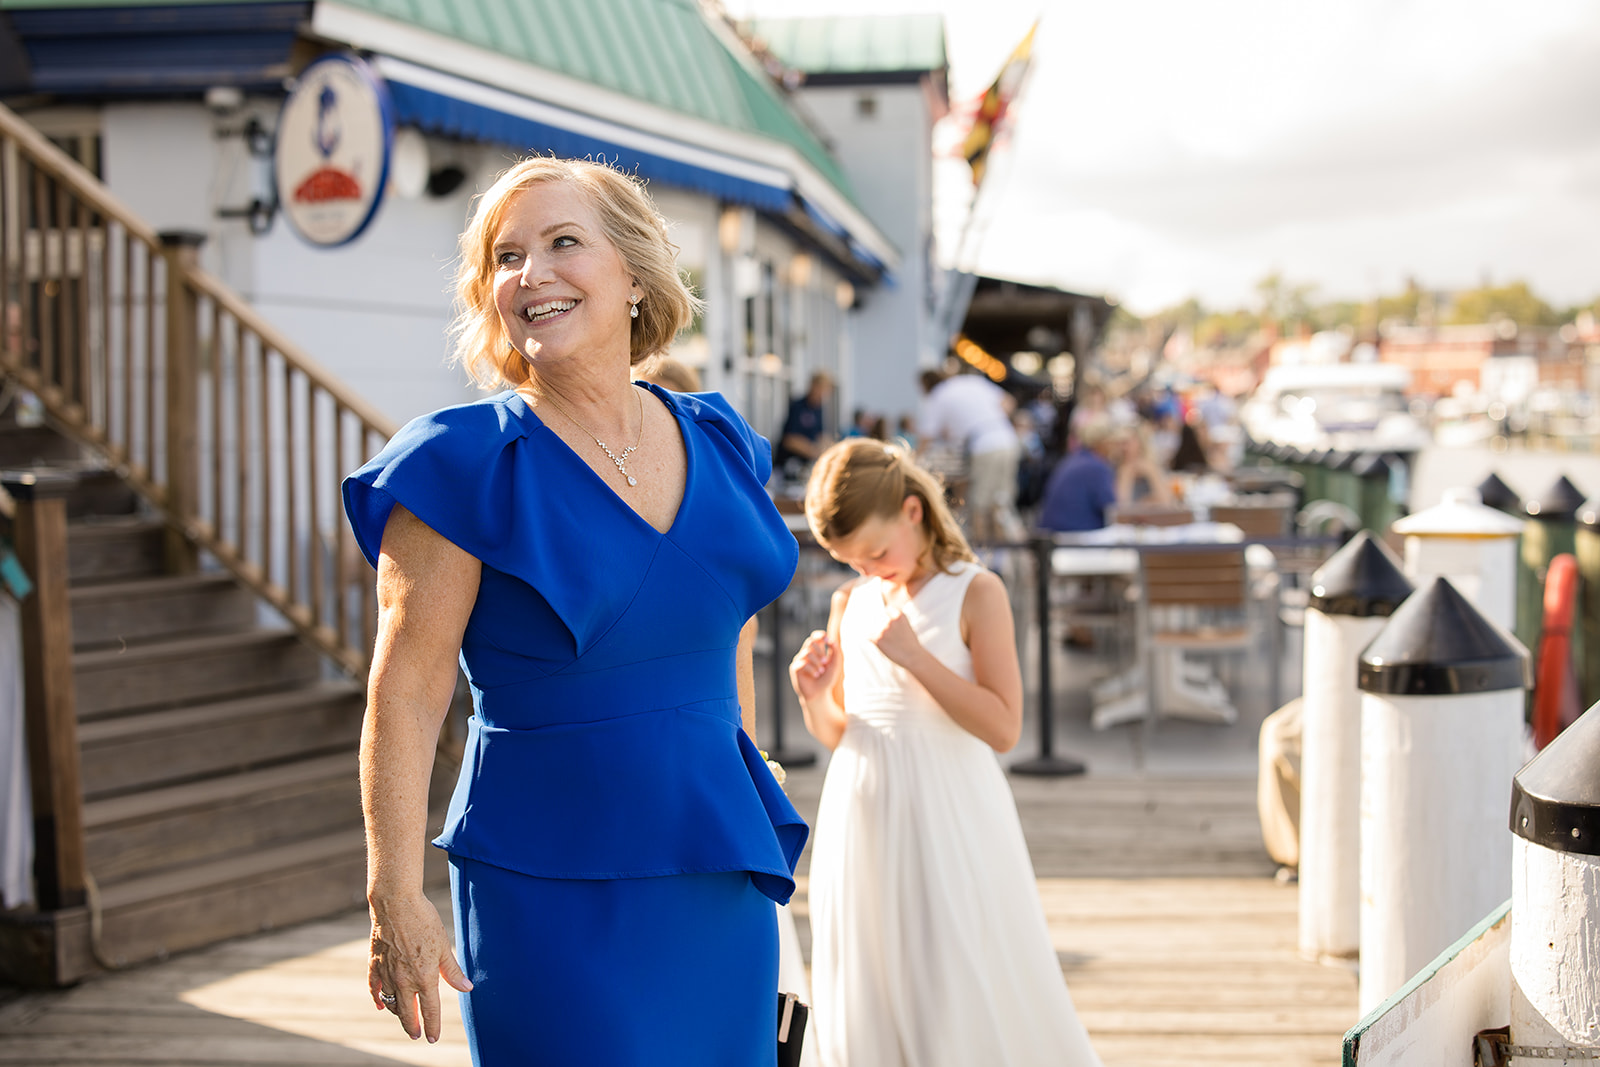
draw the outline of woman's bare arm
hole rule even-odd
[[[458,990],[471,987],[457,965],[437,911],[422,893],[428,789],[438,735],[454,690],[460,645],[477,593],[481,570],[479,562],[397,505],[385,526],[378,568],[378,629],[360,748],[361,789],[368,848],[368,897],[373,926],[369,982],[375,1003],[381,990],[398,994],[394,1009],[409,1036],[437,1040],[439,1029],[438,981],[441,974]]]

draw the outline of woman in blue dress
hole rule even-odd
[[[753,743],[752,620],[791,580],[798,547],[766,493],[771,449],[718,394],[679,395],[631,381],[630,368],[667,345],[697,307],[677,271],[664,225],[637,182],[605,165],[538,157],[510,168],[483,197],[461,241],[455,352],[476,379],[502,393],[416,419],[344,484],[345,505],[361,548],[377,568],[380,614],[361,749],[372,931],[369,983],[374,1002],[394,1012],[410,1036],[438,1039],[440,978],[457,988],[475,1065],[673,1064],[738,1067],[775,1063],[777,941],[773,901],[786,902],[806,832]],[[422,891],[428,781],[438,731],[450,700],[459,656],[475,701],[461,773],[436,845],[449,852],[459,964],[441,919]]]

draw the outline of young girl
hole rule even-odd
[[[1012,795],[994,754],[1012,749],[1020,735],[1023,690],[1007,593],[1000,579],[979,565],[945,504],[941,485],[900,449],[873,440],[850,439],[825,451],[814,466],[805,498],[807,520],[819,543],[862,575],[835,593],[827,632],[811,633],[789,666],[809,731],[833,752],[821,795],[810,874],[814,1023],[823,1067],[1097,1067],[1100,1063],[1072,1006],[1047,929]]]

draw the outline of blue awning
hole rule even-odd
[[[497,90],[473,86],[469,95],[491,98],[485,101],[462,98],[465,93],[446,93],[407,82],[395,63],[380,61],[395,107],[396,122],[434,133],[469,140],[507,145],[528,152],[550,152],[564,157],[604,159],[644,178],[703,192],[721,199],[779,213],[789,210],[796,198],[780,172],[771,171],[771,180],[761,180],[760,169],[728,157],[726,167],[719,167],[716,154],[685,145],[678,152],[667,139],[650,137],[652,150],[625,142],[633,137],[608,138],[602,134],[582,132],[581,127],[600,125],[594,120],[557,124],[516,110],[556,111],[549,105],[526,102]],[[587,119],[573,112],[572,119]]]
[[[5,11],[13,30],[27,52],[30,70],[29,87],[36,92],[75,96],[190,94],[219,84],[260,91],[278,90],[287,71],[299,27],[309,16],[311,3],[298,0],[217,5],[38,9]]]

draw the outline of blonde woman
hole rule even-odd
[[[484,195],[461,241],[456,354],[479,381],[502,392],[414,420],[344,485],[346,508],[363,550],[378,568],[380,616],[361,751],[373,940],[368,980],[375,1004],[394,1012],[410,1036],[437,1039],[439,978],[458,988],[474,1064],[753,1064],[774,1062],[777,949],[773,901],[787,901],[806,831],[754,745],[749,620],[788,585],[798,548],[766,493],[770,447],[715,393],[688,397],[630,380],[633,366],[669,345],[697,304],[679,277],[664,224],[635,180],[605,165],[540,157],[513,166]],[[422,889],[429,768],[460,658],[475,696],[464,763],[437,845],[449,853],[457,951]]]

